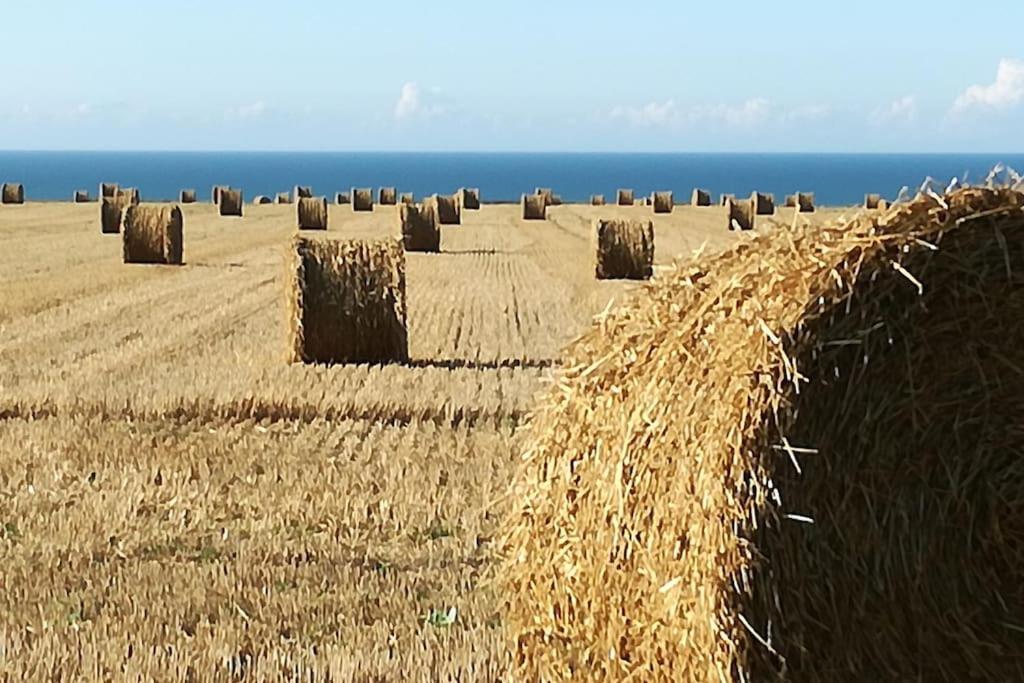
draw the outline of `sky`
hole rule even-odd
[[[1024,152],[1024,1],[995,0],[972,9],[966,2],[901,0],[735,2],[522,0],[511,2],[394,0],[384,3],[185,0],[38,0],[4,4],[0,26],[0,150],[211,150],[737,152]]]

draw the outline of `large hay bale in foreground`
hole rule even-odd
[[[633,206],[635,202],[634,190],[630,189],[619,189],[617,192],[617,205],[622,206]]]
[[[4,183],[0,189],[0,203],[10,205],[24,204],[24,186],[19,183]]]
[[[728,218],[728,226],[729,230],[736,230],[745,231],[754,229],[756,212],[754,207],[753,200],[739,200],[731,199],[727,201],[726,207]]]
[[[691,200],[691,205],[698,207],[706,207],[711,206],[711,193],[705,190],[697,188],[695,188],[692,193]]]
[[[397,204],[397,189],[394,187],[380,187],[378,194],[378,203],[383,206],[393,206]]]
[[[374,205],[372,188],[352,188],[349,194],[353,212],[366,212],[373,211]]]
[[[546,220],[546,210],[547,206],[546,197],[540,194],[530,195],[523,194],[521,200],[522,220]]]
[[[480,210],[480,191],[476,188],[460,188],[456,195],[458,203],[461,209],[472,210]]]
[[[90,203],[90,197],[88,191],[84,190],[76,190],[73,194],[73,203]]]
[[[192,204],[197,202],[197,194],[196,190],[192,189],[183,189],[180,193],[180,204]]]
[[[440,248],[440,239],[441,235],[437,218],[436,206],[425,202],[423,206],[402,203],[399,207],[400,230],[405,250],[417,252],[438,252]]]
[[[289,355],[291,362],[324,363],[380,363],[408,361],[407,318],[404,250],[399,240],[359,241],[314,240],[298,237],[292,245],[289,272],[290,285],[287,292],[287,304],[289,316]]]
[[[752,193],[750,200],[753,205],[755,215],[774,215],[775,212],[774,197],[769,194],[760,193],[756,191]]]
[[[240,189],[226,188],[222,188],[219,194],[219,214],[223,217],[242,217],[243,213],[244,196]]]
[[[804,213],[815,212],[815,198],[813,193],[797,193],[796,198],[796,205],[799,213]]]
[[[494,587],[514,650],[518,681],[750,681],[1021,681],[1022,546],[1024,539],[1024,325],[1024,194],[975,188],[912,203],[834,226],[790,226],[679,266],[572,344],[548,400],[535,411],[501,538],[502,564]]]
[[[599,219],[594,222],[594,231],[596,247],[596,278],[601,279],[649,279],[653,273],[654,250],[654,232],[653,223],[649,221],[611,220]]]
[[[119,185],[115,183],[101,183],[99,191],[101,199],[102,197],[114,198],[118,196]]]
[[[306,197],[302,197],[297,200],[296,207],[296,217],[298,230],[328,230],[328,207],[326,197],[312,198]]]
[[[595,194],[590,196],[590,206],[603,206],[606,204],[604,195],[599,194]]]
[[[276,204],[291,204],[291,195],[287,192],[280,192],[276,194],[275,201]]]
[[[100,216],[101,234],[118,234],[121,230],[123,209],[126,205],[119,197],[102,197],[100,203]]]
[[[864,208],[870,210],[878,210],[882,202],[882,198],[880,194],[866,194],[864,201]]]
[[[674,201],[673,192],[655,192],[650,199],[650,203],[653,207],[654,214],[663,214],[672,213],[674,206]]]
[[[442,225],[461,225],[461,212],[456,196],[438,195],[435,194],[428,198],[424,202],[424,206],[429,206],[436,214],[438,223]]]
[[[124,210],[122,235],[123,243],[123,263],[134,263],[180,265],[183,261],[183,220],[180,208],[176,206],[149,204],[131,204]]]

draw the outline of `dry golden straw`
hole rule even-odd
[[[374,206],[372,188],[352,188],[349,195],[353,211],[358,212],[364,212],[373,211]]]
[[[322,363],[402,363],[408,361],[408,345],[406,324],[405,261],[403,246],[399,240],[365,241],[313,240],[297,236],[290,250],[287,299],[289,330],[289,353],[291,362]]]
[[[598,194],[596,195],[591,195],[590,202],[592,206],[605,206],[605,199],[604,195]]]
[[[123,211],[123,263],[161,264],[176,265],[182,264],[183,254],[183,220],[180,208],[176,206],[149,204],[131,204]]]
[[[470,210],[480,210],[480,193],[478,188],[461,188],[456,195],[460,208]]]
[[[655,214],[665,214],[672,213],[674,206],[673,192],[667,191],[665,192],[655,192],[650,199],[653,210]]]
[[[180,195],[180,203],[185,204],[189,204],[196,203],[197,199],[197,195],[196,190],[192,189],[182,189]]]
[[[392,206],[397,204],[397,191],[395,187],[380,187],[378,195],[378,201],[380,205]]]
[[[596,247],[596,278],[601,279],[649,279],[653,273],[654,250],[654,230],[653,223],[649,221],[621,220],[609,220],[599,219],[594,222],[594,231]]]
[[[750,200],[753,204],[755,215],[774,215],[775,211],[774,199],[773,195],[760,193],[756,191],[752,193]]]
[[[24,188],[22,184],[18,183],[4,183],[0,189],[0,203],[9,205],[14,204],[24,204]]]
[[[691,203],[692,206],[703,207],[711,206],[711,193],[705,190],[696,188],[692,192]]]
[[[1024,452],[1024,247],[1024,194],[1008,189],[967,188],[942,196],[935,194],[838,224],[781,226],[768,235],[751,236],[723,254],[681,264],[623,307],[606,315],[568,350],[564,372],[535,415],[501,542],[505,559],[496,584],[521,681],[1009,681],[1022,679]]]
[[[522,219],[527,220],[546,220],[546,210],[547,206],[546,197],[541,194],[529,195],[523,194],[521,200]]]
[[[795,199],[798,212],[802,213],[815,212],[815,201],[813,193],[797,193]]]
[[[617,192],[617,204],[620,206],[632,206],[635,204],[634,191],[631,189],[619,189]]]
[[[221,188],[219,195],[219,214],[223,217],[241,217],[243,213],[244,198],[241,189],[225,188]]]
[[[296,204],[296,217],[298,230],[328,230],[328,207],[326,197],[313,198],[311,197],[300,197]]]
[[[728,219],[728,226],[729,230],[740,230],[744,231],[754,229],[756,213],[752,199],[746,200],[741,200],[729,199],[726,204]]]
[[[440,248],[440,239],[441,235],[437,218],[436,206],[425,202],[423,206],[402,203],[399,208],[400,229],[405,250],[416,252],[438,252]]]

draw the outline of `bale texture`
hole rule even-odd
[[[100,188],[100,197],[106,197],[113,198],[118,195],[119,186],[115,183],[101,183]]]
[[[289,337],[289,355],[291,362],[322,363],[403,363],[408,361],[405,255],[401,242],[397,240],[371,241],[314,240],[297,237],[290,251],[288,299]]]
[[[755,215],[774,215],[775,211],[774,200],[773,195],[760,193],[756,191],[752,193],[750,200],[754,208]]]
[[[457,200],[461,209],[476,210],[480,210],[480,193],[478,188],[461,188],[457,194]]]
[[[546,220],[546,212],[547,204],[545,196],[541,194],[529,195],[524,194],[521,199],[522,217],[525,220]]]
[[[124,210],[122,235],[123,243],[123,263],[137,263],[179,265],[183,263],[183,220],[180,208],[176,206],[149,204],[131,204]]]
[[[564,373],[532,420],[526,454],[509,499],[515,501],[500,538],[505,559],[495,587],[514,646],[519,680],[544,681],[1009,681],[1022,679],[1021,631],[1024,522],[1024,325],[1024,195],[1011,190],[968,188],[937,199],[930,196],[836,226],[799,226],[742,242],[725,253],[684,264],[624,307],[605,316],[567,351]]]
[[[222,188],[219,193],[219,214],[223,217],[241,217],[243,213],[244,198],[241,189]]]
[[[275,203],[278,204],[291,204],[291,197],[288,192],[280,192],[276,194]]]
[[[599,195],[591,195],[590,202],[592,206],[605,206],[605,199],[604,195],[597,194]]]
[[[870,210],[877,210],[881,208],[882,198],[880,194],[866,194],[864,201],[864,208]]]
[[[196,190],[192,189],[183,189],[180,194],[180,203],[185,204],[191,204],[196,203],[197,199],[197,195]]]
[[[380,187],[378,194],[378,203],[381,205],[392,206],[397,204],[397,191],[395,187]]]
[[[740,200],[730,199],[726,205],[728,217],[728,226],[730,230],[753,230],[755,226],[755,220],[756,212],[753,204],[753,200]]]
[[[73,195],[73,203],[86,203],[90,202],[89,192],[85,190],[76,190]]]
[[[692,193],[691,200],[691,206],[704,207],[711,206],[711,193],[705,190],[697,188],[695,188]]]
[[[796,198],[796,205],[799,213],[804,213],[815,212],[815,199],[813,193],[797,193]]]
[[[0,189],[0,203],[9,205],[16,204],[24,204],[24,188],[22,184],[18,183],[4,183]]]
[[[665,214],[672,213],[674,206],[674,198],[672,192],[654,192],[651,198],[651,202],[655,214]]]
[[[100,212],[101,234],[117,234],[121,232],[122,216],[122,211],[126,205],[119,197],[102,197],[100,207]]]
[[[297,227],[301,230],[328,230],[328,206],[326,197],[313,198],[303,197],[298,199],[296,206]]]
[[[440,239],[441,235],[437,218],[436,207],[426,203],[422,206],[402,203],[399,208],[400,229],[405,250],[419,252],[438,252],[440,248]]]
[[[372,188],[352,188],[350,192],[350,198],[353,211],[358,212],[362,212],[373,211],[374,206]]]
[[[601,279],[649,279],[653,273],[654,250],[654,232],[653,223],[648,221],[609,220],[599,219],[594,222],[594,231],[596,242],[596,278]]]
[[[620,206],[633,206],[635,203],[634,191],[631,189],[619,189],[617,192],[617,204]]]
[[[434,195],[425,200],[424,205],[435,211],[437,218],[437,222],[441,225],[461,225],[461,212],[456,196],[438,195]]]

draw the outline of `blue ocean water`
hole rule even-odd
[[[693,187],[707,188],[716,196],[721,193],[748,194],[754,190],[773,193],[778,197],[797,191],[813,191],[820,205],[858,204],[868,192],[894,198],[904,185],[917,187],[928,175],[945,182],[954,177],[980,180],[998,162],[1024,171],[1024,154],[997,155],[915,154],[867,155],[833,154],[669,154],[481,153],[288,153],[182,152],[0,152],[0,182],[24,182],[27,200],[68,200],[75,189],[87,189],[94,195],[100,181],[138,187],[144,200],[175,199],[182,188],[195,188],[204,199],[214,184],[243,188],[246,198],[289,190],[296,184],[312,186],[316,194],[329,195],[354,187],[394,186],[421,195],[452,192],[462,186],[479,187],[484,201],[514,200],[538,186],[551,187],[567,201],[586,201],[592,193],[613,196],[618,187],[634,188],[640,196],[655,190],[673,190],[681,201],[688,198]]]

